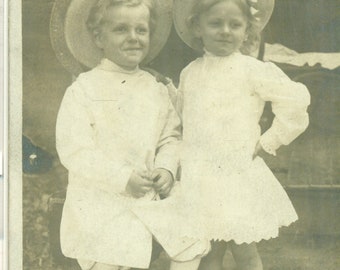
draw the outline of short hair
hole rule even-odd
[[[253,51],[258,48],[260,39],[260,30],[257,25],[257,20],[252,14],[250,10],[250,5],[248,4],[248,0],[195,0],[194,5],[188,18],[187,19],[187,24],[189,28],[193,31],[194,25],[198,23],[198,20],[202,13],[203,13],[209,9],[213,6],[221,2],[227,1],[231,1],[238,5],[238,6],[245,16],[246,16],[248,25],[247,26],[247,32],[248,38],[243,43],[240,49],[243,54],[249,54]],[[201,39],[197,38],[194,38],[193,42],[197,44],[197,43],[201,46],[203,46]]]
[[[141,5],[145,5],[148,9],[150,14],[150,20],[149,24],[150,28],[150,32],[152,33],[155,27],[156,22],[155,17],[154,5],[152,0],[98,0],[91,9],[88,17],[86,23],[87,28],[94,38],[98,36],[101,32],[101,27],[104,22],[104,17],[106,12],[110,7],[121,6],[125,6],[132,7]]]

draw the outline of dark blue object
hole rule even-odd
[[[52,164],[53,158],[51,154],[39,147],[33,144],[30,139],[25,136],[22,136],[22,160],[23,172],[27,174],[38,174],[47,172],[52,166]]]

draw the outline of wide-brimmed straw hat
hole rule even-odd
[[[188,22],[188,18],[192,15],[192,11],[194,4],[196,0],[174,0],[173,14],[174,18],[174,23],[176,30],[178,34],[185,43],[192,48],[198,51],[203,51],[202,45],[196,42],[194,33],[189,27]],[[252,13],[256,20],[256,24],[259,31],[263,30],[263,29],[268,22],[272,14],[274,8],[274,4],[275,0],[245,0],[249,5],[251,13]]]
[[[73,74],[77,75],[87,69],[95,67],[103,57],[102,50],[97,47],[94,42],[91,33],[87,30],[86,22],[91,9],[95,4],[97,0],[56,0],[52,10],[50,25],[50,34],[52,45],[57,57],[64,67]],[[152,0],[154,5],[155,19],[156,23],[150,38],[150,45],[149,52],[141,64],[146,64],[156,57],[165,44],[171,31],[172,19],[172,0]]]

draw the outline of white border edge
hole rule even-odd
[[[7,210],[6,239],[6,245],[7,259],[6,266],[10,270],[18,270],[23,269],[23,241],[22,212],[22,122],[22,12],[22,2],[18,0],[6,2],[6,30],[7,42],[4,42],[7,56],[6,62],[5,85],[7,90],[6,97],[7,104],[6,108],[8,115],[6,126],[7,130],[6,138],[7,142],[7,157],[5,171],[6,176]]]

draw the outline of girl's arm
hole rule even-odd
[[[307,88],[303,84],[292,81],[277,67],[271,63],[265,63],[263,72],[256,75],[255,92],[265,101],[270,101],[272,106],[272,110],[275,116],[271,127],[260,137],[260,143],[264,150],[269,153],[275,155],[278,148],[282,145],[287,145],[300,135],[307,127],[309,123],[307,108],[310,103],[310,95]]]
[[[100,185],[107,185],[101,187],[107,190],[117,193],[124,192],[127,183],[132,172],[132,168],[121,159],[120,160],[118,153],[116,157],[110,156],[110,157],[97,147],[94,139],[95,135],[94,122],[91,118],[91,114],[88,110],[86,104],[87,100],[79,83],[75,82],[72,86],[67,89],[58,113],[56,129],[56,145],[60,160],[64,166],[68,169],[70,173],[78,176],[83,177],[83,181],[91,181],[100,187]],[[97,182],[96,179],[102,179]]]

